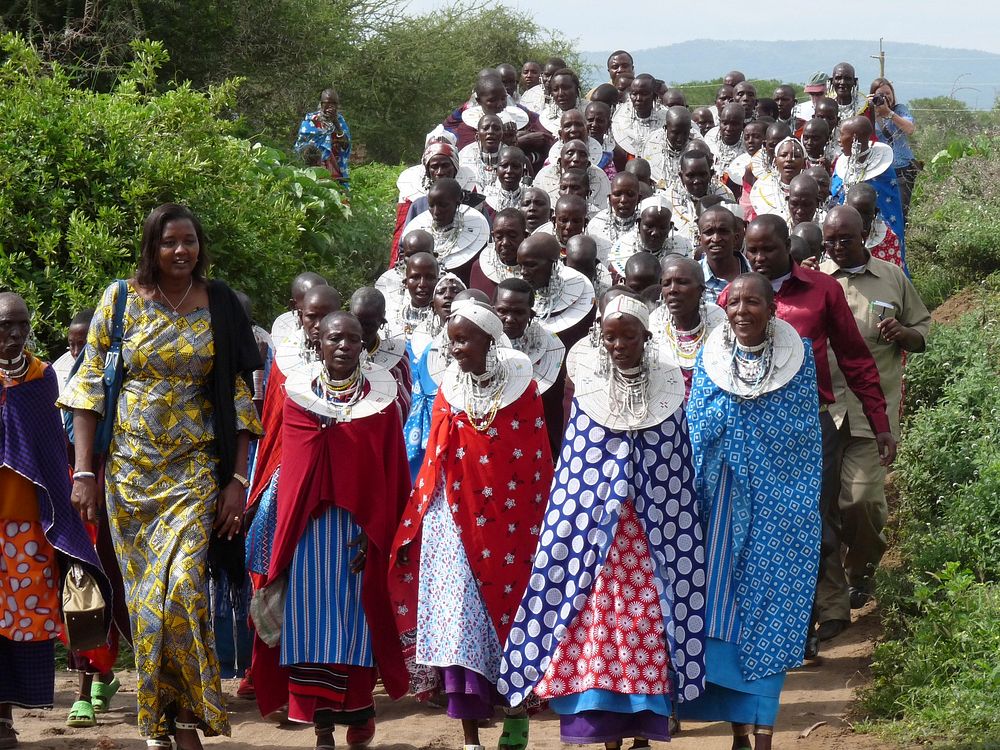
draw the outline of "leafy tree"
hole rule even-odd
[[[502,5],[483,7],[456,4],[429,15],[400,19],[367,41],[357,52],[351,63],[350,73],[337,78],[344,106],[354,117],[352,125],[371,157],[383,161],[415,160],[422,148],[424,135],[470,96],[477,71],[504,62],[518,66],[527,59],[543,60],[550,55],[562,54],[569,64],[579,64],[568,43],[537,26],[530,17]]]
[[[368,145],[368,155],[392,163],[417,157],[424,133],[469,95],[477,70],[506,61],[519,65],[525,59],[561,54],[576,62],[568,42],[538,27],[528,15],[467,0],[423,16],[405,16],[405,0],[218,0],[200,5],[167,0],[50,0],[15,0],[0,13],[0,25],[25,34],[48,60],[59,62],[74,80],[103,91],[111,90],[119,71],[130,62],[129,42],[146,38],[161,41],[170,57],[159,69],[160,83],[190,81],[198,90],[234,78],[243,79],[228,114],[241,116],[240,132],[282,147],[289,146],[302,115],[316,108],[321,89],[336,85],[358,145]]]
[[[348,213],[326,171],[298,169],[255,151],[251,143],[233,136],[234,123],[220,115],[233,105],[236,85],[230,82],[200,94],[186,84],[156,93],[157,69],[168,59],[159,42],[138,44],[136,57],[114,90],[106,94],[72,88],[70,76],[58,65],[47,71],[37,53],[18,37],[7,35],[0,40],[0,174],[0,287],[21,293],[35,312],[34,329],[42,351],[52,350],[63,337],[63,327],[76,310],[94,305],[102,289],[114,278],[128,276],[134,270],[142,221],[151,208],[168,201],[188,204],[202,220],[208,236],[213,273],[249,293],[264,315],[278,311],[288,279],[307,267],[339,278],[338,246],[333,235]]]

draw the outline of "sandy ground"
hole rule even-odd
[[[774,747],[802,750],[885,750],[890,747],[868,736],[854,734],[848,719],[855,690],[867,680],[869,660],[875,639],[880,633],[878,618],[870,604],[851,628],[835,640],[823,645],[822,661],[789,674],[784,691]],[[69,729],[63,724],[75,694],[76,676],[68,672],[57,675],[56,709],[49,711],[14,711],[22,747],[37,750],[138,750],[145,747],[135,732],[134,674],[121,674],[124,686],[109,713],[99,716],[99,726],[89,729]],[[393,703],[384,695],[377,695],[378,729],[372,747],[395,750],[462,748],[462,736],[457,722],[448,719],[441,710],[422,705],[409,698]],[[213,738],[205,741],[206,748],[225,746],[238,750],[279,747],[310,748],[316,743],[310,727],[279,726],[260,719],[254,702],[231,697],[230,704],[233,739]],[[728,725],[690,724],[670,744],[674,750],[727,750],[732,746]],[[532,719],[530,744],[533,750],[554,750],[560,746],[558,718],[548,711]],[[481,739],[486,748],[495,747],[501,730],[499,721],[481,731]],[[819,722],[827,723],[800,740],[800,733]],[[228,695],[235,696],[236,680],[225,682]],[[337,733],[338,745],[347,747],[342,728]]]

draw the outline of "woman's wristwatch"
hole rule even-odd
[[[250,482],[248,478],[238,473],[233,472],[232,479],[233,479],[241,484],[244,490],[248,490],[250,486]]]

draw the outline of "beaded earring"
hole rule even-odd
[[[641,363],[642,371],[648,374],[652,372],[653,364],[657,359],[657,345],[654,339],[650,338],[645,341]]]
[[[491,373],[495,372],[498,364],[497,347],[496,341],[495,340],[491,342],[486,355],[486,372]]]
[[[599,367],[598,371],[600,376],[606,379],[610,376],[611,368],[610,356],[607,348],[600,344],[598,353],[599,359]]]
[[[730,323],[727,319],[723,326],[723,337],[726,348],[731,350],[734,346],[734,337],[732,328]]]

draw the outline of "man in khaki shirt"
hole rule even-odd
[[[821,264],[821,270],[840,282],[860,330],[877,364],[893,435],[898,439],[904,352],[923,352],[931,315],[900,267],[872,257],[865,246],[862,217],[855,209],[842,205],[832,209],[823,226],[824,246],[828,259]],[[842,563],[838,552],[829,556],[817,594],[821,622],[830,619],[850,621],[846,601],[853,610],[862,607],[872,596],[871,579],[887,546],[883,530],[888,515],[884,489],[886,469],[880,464],[876,443],[860,403],[848,387],[832,355],[831,368],[836,401],[829,409],[839,429],[843,452],[841,476],[839,540],[848,549]]]

